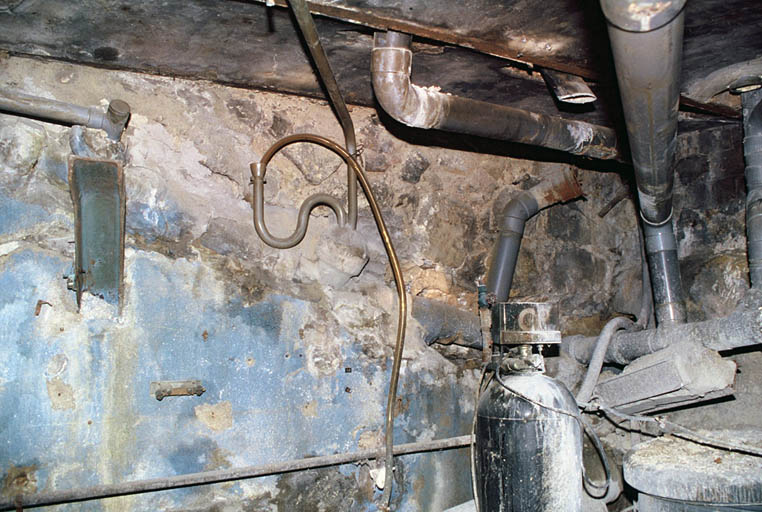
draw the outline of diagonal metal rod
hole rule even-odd
[[[288,0],[290,5],[318,72],[319,77],[325,88],[342,128],[347,151],[353,158],[357,158],[357,149],[354,128],[352,120],[325,52],[321,44],[315,23],[304,0]],[[350,166],[347,166],[348,193],[347,206],[347,219],[352,229],[356,228],[358,211],[357,202],[358,187],[356,177]]]

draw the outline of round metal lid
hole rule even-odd
[[[627,483],[642,493],[669,499],[716,504],[762,504],[762,458],[705,446],[670,436],[664,436],[638,445],[624,459],[624,476]],[[751,430],[731,431],[699,431],[705,436],[762,448],[762,432]]]

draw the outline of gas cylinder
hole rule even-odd
[[[492,364],[494,375],[480,397],[477,410],[474,451],[479,512],[580,512],[582,508],[582,433],[575,399],[562,383],[543,374],[544,364],[540,353],[533,353],[529,342],[539,339],[544,343],[553,343],[552,337],[561,338],[550,330],[538,329],[536,320],[530,325],[519,325],[512,321],[520,314],[535,319],[542,316],[543,304],[513,303],[502,308],[505,319],[501,321],[502,346],[499,358]]]

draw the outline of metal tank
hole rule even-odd
[[[582,510],[582,434],[575,400],[562,383],[543,375],[544,363],[541,354],[532,352],[534,347],[560,342],[560,333],[554,330],[555,309],[546,303],[513,303],[500,303],[492,310],[499,328],[492,367],[494,374],[479,400],[475,430],[475,462],[479,512],[577,512]]]

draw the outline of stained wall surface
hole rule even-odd
[[[341,131],[327,104],[313,100],[218,85],[5,56],[2,86],[82,105],[106,105],[111,98],[127,100],[133,112],[121,149],[109,147],[98,132],[88,130],[85,136],[98,154],[123,158],[127,196],[125,282],[122,311],[86,293],[80,312],[63,276],[71,275],[74,256],[74,214],[67,181],[69,128],[0,114],[0,469],[4,496],[242,466],[380,446],[396,319],[396,297],[385,254],[365,200],[361,199],[358,231],[338,228],[328,209],[316,209],[305,240],[295,249],[275,250],[262,243],[253,228],[249,168],[277,138],[310,131],[341,141]],[[479,154],[468,140],[436,142],[393,125],[370,108],[351,109],[366,168],[400,256],[409,293],[474,310],[476,281],[482,277],[502,208],[514,193],[569,164],[562,158],[529,159],[530,153],[499,150]],[[640,267],[635,208],[627,198],[601,217],[599,211],[628,184],[627,177],[601,169],[579,171],[585,198],[545,211],[528,223],[512,294],[560,302],[563,333],[595,334],[614,313],[636,314],[640,306]],[[717,316],[731,310],[746,283],[738,131],[731,125],[681,137],[682,155],[694,159],[678,168],[678,231],[694,318]],[[375,510],[372,463],[73,505],[68,510]],[[394,436],[397,443],[462,435],[470,431],[480,353],[455,347],[434,348],[424,345],[420,326],[411,318],[403,360]],[[275,156],[267,175],[265,212],[271,232],[284,237],[294,225],[298,204],[317,191],[346,197],[345,170],[339,159],[322,149],[298,144]],[[442,510],[471,498],[467,450],[401,457],[394,500],[400,511]],[[202,396],[155,399],[149,392],[151,382],[199,379],[206,390]],[[730,187],[701,187],[707,176]],[[725,157],[703,157],[725,143]]]

